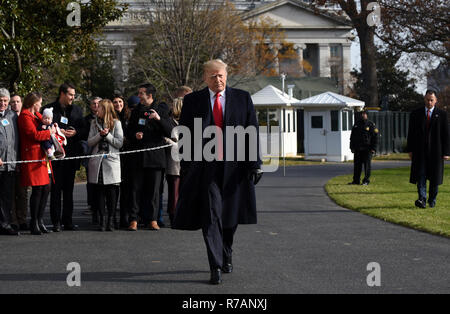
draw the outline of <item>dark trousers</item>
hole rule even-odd
[[[354,171],[353,182],[355,183],[359,183],[362,170],[363,165],[364,167],[365,175],[363,181],[363,183],[370,183],[371,167],[372,153],[368,150],[361,150],[359,151],[355,151],[354,156]]]
[[[21,186],[20,179],[20,172],[16,172],[15,187],[15,192],[13,200],[12,213],[11,223],[18,226],[22,224],[26,224],[27,220],[28,202],[28,187]]]
[[[165,169],[162,169],[161,176],[160,184],[159,197],[159,205],[157,221],[162,224],[164,223],[163,220],[163,199],[164,187]]]
[[[130,163],[133,161],[126,155],[121,155],[121,175],[122,181],[120,185],[120,206],[119,204],[120,212],[120,225],[123,227],[127,227],[129,222],[128,217],[131,205],[131,196],[130,198],[132,180],[131,179],[132,175],[130,173],[132,169],[130,167]]]
[[[170,221],[172,222],[175,215],[176,204],[177,204],[179,193],[180,180],[180,176],[170,175],[166,175],[167,182],[168,188],[168,198],[167,211],[169,215]]]
[[[161,169],[155,168],[141,168],[139,169],[135,169],[133,173],[132,184],[131,183],[132,188],[130,193],[131,205],[129,216],[129,221],[138,221],[139,212],[145,224],[158,219],[160,186],[162,173]]]
[[[51,195],[50,208],[51,218],[53,225],[64,225],[69,226],[73,224],[72,220],[73,208],[73,192],[76,169],[71,162],[62,161],[52,163],[53,173],[55,182],[51,184]],[[61,197],[63,197],[63,205],[61,209]]]
[[[16,175],[14,171],[0,171],[0,229],[10,228],[11,218],[11,213],[13,202],[14,195],[15,181]]]
[[[209,193],[210,202],[211,206],[210,210],[211,218],[211,222],[204,225],[202,229],[204,240],[206,245],[209,264],[211,269],[222,268],[225,259],[231,259],[233,241],[237,226],[230,228],[223,228],[222,221],[222,213],[223,207],[221,190],[216,181],[210,184],[208,193]]]
[[[104,217],[107,216],[114,217],[117,206],[117,201],[119,194],[119,185],[110,185],[94,184],[95,188],[94,188],[97,199],[97,208],[99,212],[100,217]]]
[[[428,162],[425,158],[420,165],[418,182],[417,183],[417,187],[418,191],[419,199],[425,201],[427,200],[427,173],[428,169],[427,168]],[[435,203],[438,193],[438,185],[436,184],[432,184],[430,181],[429,188],[429,193],[428,202],[431,203]]]

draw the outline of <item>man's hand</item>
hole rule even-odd
[[[444,156],[443,159],[447,161],[450,160],[450,156]]]
[[[263,174],[263,171],[260,169],[250,169],[248,173],[248,179],[254,183],[254,185],[258,185],[257,184],[260,180]]]
[[[157,120],[158,121],[160,120],[160,116],[159,115],[155,110],[151,109],[150,112],[149,116],[148,116],[150,120],[153,119]]]
[[[70,138],[75,136],[77,133],[75,129],[66,129],[64,135],[67,137],[65,138]]]
[[[407,153],[409,154],[409,159],[412,160],[412,152]]]
[[[136,134],[136,139],[138,140],[142,140],[143,138],[143,132],[139,132],[137,133]]]
[[[3,162],[0,157],[0,166],[3,166]]]

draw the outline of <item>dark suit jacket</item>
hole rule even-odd
[[[130,150],[135,150],[151,148],[166,145],[164,137],[170,138],[171,132],[173,127],[168,114],[169,112],[168,106],[164,103],[158,103],[155,101],[151,106],[147,107],[141,104],[138,105],[132,112],[129,122],[126,136]],[[132,160],[131,165],[133,169],[150,168],[155,168],[162,169],[166,167],[166,160],[165,149],[161,149],[157,150],[149,151],[143,153],[133,154],[130,159]],[[160,120],[159,121],[147,119],[151,109],[155,110],[159,114]],[[141,132],[145,135],[141,141],[136,139],[136,133]],[[145,124],[139,123],[139,121],[145,121]]]
[[[419,178],[420,166],[424,161],[427,165],[427,179],[433,184],[439,185],[443,183],[444,165],[443,156],[450,156],[449,130],[448,125],[447,113],[436,107],[433,111],[430,124],[429,131],[427,131],[426,122],[427,118],[425,112],[424,105],[411,113],[409,124],[409,128],[407,142],[407,151],[412,153],[412,161],[410,179],[411,183],[416,184]]]
[[[191,161],[181,160],[181,181],[180,192],[174,224],[174,229],[197,230],[211,221],[210,212],[210,202],[208,192],[208,187],[215,177],[216,171],[223,171],[223,182],[221,187],[223,202],[223,213],[222,218],[223,228],[230,228],[240,224],[256,224],[256,205],[254,184],[248,178],[249,169],[260,168],[261,161],[258,155],[253,161],[248,158],[250,145],[257,145],[259,138],[257,119],[252,101],[249,93],[244,91],[232,88],[226,88],[226,98],[224,124],[224,136],[226,126],[236,127],[241,125],[244,129],[252,125],[256,130],[256,137],[252,141],[246,140],[245,145],[246,157],[244,161],[237,161],[238,141],[234,143],[234,156],[233,161],[228,160],[222,161],[207,161],[202,157],[202,161]],[[180,126],[186,126],[190,131],[194,137],[194,118],[200,118],[202,135],[205,128],[214,124],[211,101],[208,88],[201,90],[185,96],[180,121]],[[196,149],[203,149],[210,139],[203,139],[201,147]],[[224,138],[224,156],[227,156],[226,135]],[[191,154],[194,155],[194,142],[192,148]]]

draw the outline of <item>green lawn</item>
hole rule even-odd
[[[450,169],[450,165],[446,165],[445,169],[446,179],[439,189],[436,208],[430,209],[428,206],[425,210],[414,207],[414,201],[418,198],[416,186],[409,183],[409,167],[405,167],[392,169],[378,170],[372,172],[371,183],[369,186],[362,186],[348,185],[352,180],[352,175],[339,176],[332,179],[326,184],[326,190],[331,198],[340,206],[391,222],[435,234],[450,237],[450,185],[449,181]]]

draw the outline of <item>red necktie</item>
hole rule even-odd
[[[427,129],[429,129],[430,121],[431,116],[430,115],[431,112],[430,109],[428,109],[427,114]]]
[[[217,93],[216,96],[213,109],[213,114],[215,125],[221,129],[222,131],[223,127],[223,112],[222,105],[220,101],[220,93]],[[223,140],[221,136],[220,138],[219,136],[217,145],[218,149],[218,160],[223,160]]]
[[[215,124],[217,126],[221,128],[222,130],[223,126],[223,112],[222,105],[220,101],[220,94],[218,93],[217,92],[216,97],[214,104],[213,113]]]

